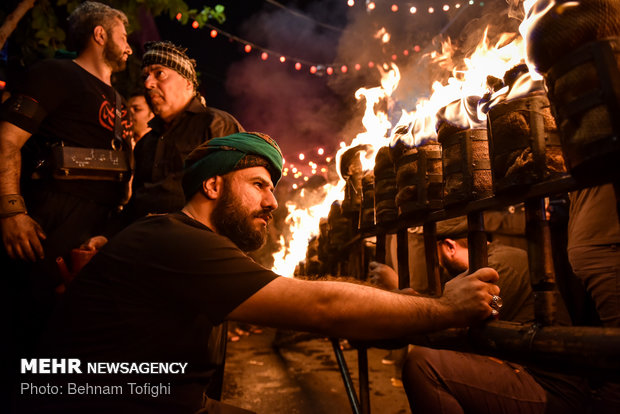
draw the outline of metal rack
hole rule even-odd
[[[483,222],[483,211],[524,202],[526,213],[526,232],[531,283],[535,301],[535,323],[523,324],[500,321],[491,321],[475,328],[447,330],[427,335],[417,335],[391,342],[371,343],[354,343],[358,350],[359,394],[358,398],[337,340],[334,340],[334,349],[352,408],[354,413],[370,414],[367,349],[371,347],[394,349],[409,343],[478,353],[482,352],[525,363],[540,365],[553,369],[568,366],[577,371],[585,372],[595,370],[617,376],[620,371],[620,328],[609,328],[585,326],[556,326],[556,304],[561,298],[557,297],[556,280],[552,257],[549,224],[546,218],[544,200],[547,196],[611,182],[615,184],[617,197],[620,177],[601,176],[576,179],[567,175],[521,188],[515,191],[420,214],[402,214],[398,219],[380,226],[359,230],[341,249],[343,255],[363,262],[358,268],[364,269],[363,243],[365,239],[376,235],[376,261],[385,262],[387,234],[396,234],[399,283],[401,289],[409,286],[407,231],[410,227],[423,226],[425,253],[427,268],[428,295],[437,297],[441,294],[436,245],[436,221],[467,215],[470,272],[487,265],[487,240]]]

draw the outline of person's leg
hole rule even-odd
[[[408,356],[403,371],[403,381],[411,409],[413,413],[486,413],[493,414],[508,413],[544,413],[546,402],[546,391],[521,366],[489,357],[452,351],[438,350],[415,346]]]

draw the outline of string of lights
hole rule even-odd
[[[392,2],[381,2],[381,7],[385,7],[395,13],[402,12],[414,15],[420,13],[425,13],[432,14],[439,11],[447,12],[453,9],[459,9],[463,7],[477,5],[481,7],[485,5],[485,1],[465,0],[466,1],[457,2],[448,4],[448,3],[443,4],[440,9],[432,6],[428,7],[427,6],[423,7],[418,3],[410,2],[399,5]],[[371,0],[364,0],[366,9],[369,13],[377,10],[377,1]],[[356,2],[355,0],[347,0],[347,5],[351,7],[355,6]]]
[[[345,74],[359,71],[364,67],[373,68],[384,64],[388,62],[381,63],[372,61],[364,62],[315,62],[281,53],[225,31],[209,23],[204,19],[196,18],[192,15],[184,16],[179,12],[175,18],[180,21],[188,18],[193,19],[192,26],[196,30],[205,27],[210,29],[209,35],[213,39],[220,35],[226,37],[232,42],[242,45],[245,53],[256,53],[261,60],[277,59],[283,64],[292,64],[295,70],[299,71],[304,70],[313,75],[321,76],[326,75]],[[405,49],[400,53],[395,53],[390,56],[391,61],[396,61],[400,58],[407,57],[413,53],[417,53],[421,51],[420,45],[414,45],[410,48]],[[456,3],[452,5],[445,4],[441,9],[445,12],[465,6],[471,6],[475,5],[484,6],[484,2],[477,3],[473,0],[462,3]],[[371,11],[377,9],[374,1],[365,0],[367,9]],[[411,3],[406,3],[410,14],[416,14],[419,10]],[[271,4],[293,11],[273,0],[265,0]],[[396,4],[392,4],[391,10],[397,13],[400,9]],[[296,11],[296,15],[303,16],[319,24],[321,23]],[[430,7],[424,11],[431,14],[435,12],[434,8]],[[355,0],[348,0],[348,6],[355,6]],[[341,31],[342,29],[331,27]]]

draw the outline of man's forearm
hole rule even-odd
[[[0,195],[16,194],[20,194],[20,188],[19,184],[20,180],[21,164],[21,148],[28,138],[30,134],[7,122],[0,122]]]
[[[485,281],[474,276],[453,281],[441,299],[428,298],[394,293],[360,285],[338,282],[303,281],[285,278],[277,278],[257,292],[231,312],[229,319],[278,327],[319,332],[324,334],[365,340],[392,338],[455,326],[463,326],[474,320],[480,320],[490,315],[491,309],[488,304],[491,294],[498,293],[497,287],[485,282],[497,280],[497,273],[489,269],[480,273]]]

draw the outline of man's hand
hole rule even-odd
[[[454,325],[459,326],[466,326],[473,322],[482,320],[491,316],[492,310],[490,304],[493,295],[499,295],[499,287],[493,283],[498,281],[499,277],[496,271],[490,268],[482,268],[470,275],[462,274],[454,278],[446,283],[443,296],[438,300],[444,305],[450,308],[454,316]]]
[[[17,214],[17,215],[0,219],[0,223],[2,231],[2,239],[8,255],[12,259],[28,260],[33,262],[44,257],[44,253],[41,241],[46,239],[46,235],[41,227],[36,221],[26,214]]]
[[[369,270],[368,275],[371,282],[381,288],[388,290],[398,290],[398,275],[390,266],[373,261],[369,262]]]
[[[100,250],[108,241],[108,239],[104,236],[98,235],[100,236],[95,236],[88,239],[79,247],[82,249],[96,251]]]

